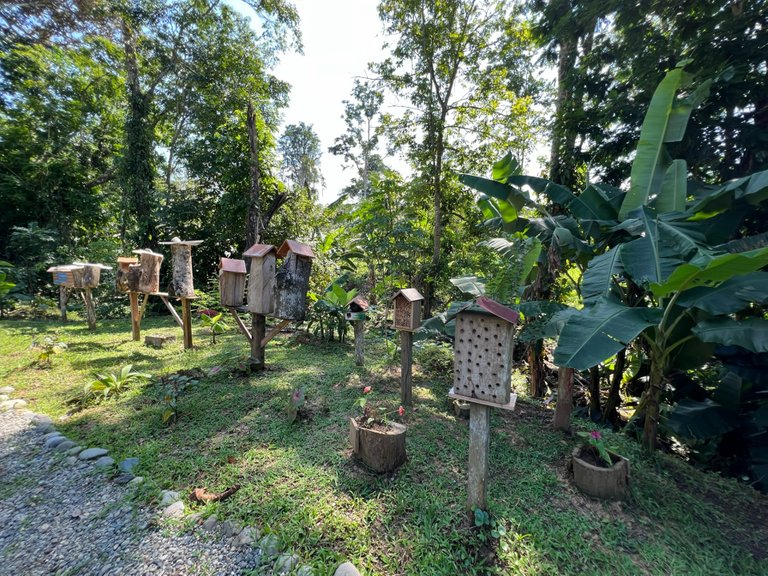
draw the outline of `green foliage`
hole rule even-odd
[[[293,423],[297,421],[306,402],[306,391],[302,388],[293,390],[290,395],[288,401],[288,405],[286,409],[290,423]]]
[[[425,342],[415,348],[414,357],[416,361],[429,378],[445,378],[446,374],[451,374],[453,369],[453,351],[451,346],[445,343]]]
[[[586,446],[594,450],[602,461],[607,467],[612,467],[613,463],[612,459],[608,451],[603,433],[597,430],[594,430],[590,432],[580,431],[576,433],[582,440]]]
[[[195,377],[184,372],[180,372],[161,377],[159,380],[164,408],[161,416],[163,424],[175,423],[178,419],[179,415],[179,401],[182,395],[186,393],[188,388],[198,384],[199,380]]]
[[[39,368],[52,368],[53,356],[69,349],[66,343],[59,341],[54,336],[45,336],[41,341],[33,340],[31,347],[36,350],[39,351],[36,359],[36,363]]]
[[[223,317],[223,312],[216,313],[211,310],[203,310],[200,314],[200,320],[202,325],[210,330],[211,340],[212,344],[216,344],[216,335],[224,333],[229,327],[222,319]]]
[[[358,292],[355,287],[348,291],[341,285],[347,281],[347,274],[337,279],[326,288],[322,296],[312,293],[308,296],[314,302],[312,306],[312,314],[307,329],[311,329],[313,325],[317,324],[317,330],[320,334],[321,339],[325,339],[326,329],[328,334],[328,339],[332,341],[335,331],[340,342],[344,341],[347,330],[347,322],[345,318],[349,303],[354,299]]]
[[[146,373],[137,372],[132,370],[133,366],[130,364],[122,367],[120,371],[116,373],[102,374],[96,374],[97,378],[89,383],[84,387],[81,395],[75,399],[81,405],[85,405],[91,403],[97,403],[112,398],[118,397],[129,389],[134,385],[141,384],[151,379],[151,375]]]
[[[478,536],[481,542],[489,542],[490,539],[499,540],[499,546],[502,552],[508,551],[509,545],[505,538],[507,535],[507,530],[504,523],[488,512],[477,507],[473,507],[472,510],[474,518],[474,526],[480,529]]]

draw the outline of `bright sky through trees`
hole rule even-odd
[[[328,154],[328,147],[346,130],[341,117],[344,109],[343,100],[349,99],[354,77],[364,77],[367,72],[367,63],[380,58],[383,39],[381,23],[378,18],[375,0],[294,0],[300,16],[305,54],[289,53],[283,55],[275,73],[277,77],[291,84],[290,105],[285,113],[283,126],[303,122],[313,126],[322,143],[323,154],[321,165],[326,184],[320,195],[320,201],[325,204],[335,199],[342,188],[348,184],[353,175],[351,170],[343,171],[341,158]],[[230,4],[248,14],[253,12],[239,0],[227,0]]]

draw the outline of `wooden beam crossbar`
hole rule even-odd
[[[228,307],[235,321],[236,325],[239,330],[247,339],[249,343],[253,340],[250,332],[243,322],[239,315],[236,307]]]
[[[260,347],[264,348],[268,342],[272,339],[286,326],[292,321],[286,319],[280,321],[277,325],[270,330],[260,342]]]
[[[183,328],[183,323],[182,319],[177,312],[174,306],[170,302],[167,295],[161,294],[157,294],[161,299],[171,314],[178,325]]]

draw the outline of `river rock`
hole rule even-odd
[[[218,521],[217,517],[214,513],[204,521],[202,525],[202,529],[209,532],[213,530],[216,526]]]
[[[184,513],[184,503],[180,501],[176,501],[165,508],[162,513],[164,517],[178,519],[182,517]]]
[[[298,568],[296,572],[296,576],[314,576],[314,572],[311,566],[307,565],[303,565]]]
[[[290,554],[282,554],[276,559],[273,569],[273,576],[286,576],[298,563],[300,558],[296,555]]]
[[[11,386],[2,386],[4,387],[0,387],[0,394],[12,394],[15,390],[15,388]]]
[[[169,490],[161,490],[161,496],[160,507],[164,507],[176,502],[180,500],[180,496],[178,492],[173,491]]]
[[[55,448],[59,445],[68,440],[63,436],[54,436],[48,439],[47,439],[45,443],[45,447],[49,449]]]
[[[360,572],[357,569],[352,563],[347,561],[343,563],[338,567],[334,573],[334,576],[361,576]]]
[[[222,535],[226,538],[232,537],[237,535],[241,532],[242,528],[237,522],[231,520],[227,520],[221,523],[221,529]]]
[[[261,539],[259,543],[259,548],[261,549],[262,553],[265,558],[271,558],[276,556],[279,554],[281,547],[280,542],[277,536],[273,534],[268,534]]]
[[[73,456],[77,456],[77,455],[84,450],[81,446],[76,446],[69,448],[67,451],[67,455]]]
[[[134,469],[139,463],[139,458],[135,457],[130,457],[132,458],[127,458],[121,461],[118,465],[118,469],[122,472],[128,473],[132,473]]]
[[[101,448],[87,448],[79,453],[78,457],[82,460],[92,460],[104,456],[108,454],[108,450]]]
[[[55,448],[58,451],[63,451],[61,452],[68,451],[77,445],[75,442],[71,440],[65,439],[64,441],[58,444]]]
[[[254,544],[260,535],[260,534],[257,528],[245,526],[240,532],[235,539],[234,545],[239,546],[250,546]]]

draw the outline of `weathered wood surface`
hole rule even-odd
[[[63,322],[67,322],[67,304],[69,297],[68,292],[66,286],[60,285],[59,288],[59,302],[61,321]]]
[[[224,271],[219,271],[219,281],[220,301],[222,306],[229,307],[240,307],[243,303],[244,297],[246,274]]]
[[[193,348],[192,333],[192,321],[190,299],[186,298],[181,298],[182,312],[182,326],[184,342],[184,349],[187,350]]]
[[[387,432],[361,427],[354,418],[350,418],[350,441],[354,452],[368,467],[377,472],[388,472],[394,470],[406,461],[406,427],[397,423],[389,423]]]
[[[128,266],[126,273],[125,283],[129,292],[140,292],[141,270],[141,264],[133,264]]]
[[[276,336],[284,328],[292,321],[289,320],[281,320],[278,324],[273,327],[261,340],[261,347],[265,348],[268,342]]]
[[[266,319],[265,315],[252,313],[251,336],[251,352],[249,360],[250,371],[259,371],[265,369],[265,347],[260,344],[265,335],[266,327]]]
[[[85,306],[87,325],[90,330],[96,330],[96,315],[94,302],[92,297],[91,288],[83,288],[83,298]]]
[[[74,265],[70,267],[71,269],[73,280],[73,287],[81,290],[84,286],[84,267],[80,266],[74,266]]]
[[[468,492],[467,509],[471,512],[474,507],[487,510],[487,494],[489,459],[490,433],[490,407],[476,403],[470,403],[469,438]]]
[[[138,300],[138,293],[134,291],[129,292],[131,314],[132,332],[132,338],[135,342],[140,340],[140,333],[141,315]]]
[[[146,335],[145,338],[145,344],[157,348],[162,348],[167,343],[171,342],[175,342],[176,337],[171,335]]]
[[[177,298],[185,298],[194,296],[193,274],[192,263],[192,246],[188,244],[173,244],[171,247],[172,278],[168,290],[170,296]]]
[[[558,392],[553,424],[555,429],[566,431],[570,431],[570,420],[573,402],[573,392],[574,370],[570,368],[559,367],[558,372]]]
[[[358,366],[364,366],[364,321],[358,320],[353,322],[355,345],[355,364]]]
[[[118,292],[123,293],[129,292],[131,290],[138,291],[138,276],[136,277],[135,284],[132,289],[129,285],[129,269],[132,264],[137,265],[139,259],[120,257],[118,260],[118,267],[116,271],[115,282],[115,287]]]
[[[410,405],[412,401],[412,370],[413,348],[413,334],[409,331],[400,331],[401,357],[401,403],[404,405]]]
[[[312,265],[311,259],[298,256],[293,253],[289,253],[283,264],[277,271],[275,275],[275,309],[273,315],[278,318],[296,321],[303,321],[306,313],[306,297],[309,286],[309,281]]]
[[[140,276],[138,288],[140,292],[147,294],[159,291],[159,278],[161,265],[164,258],[162,255],[147,251],[140,252]]]
[[[276,260],[274,252],[270,252],[262,257],[252,257],[250,260],[250,272],[248,280],[248,308],[250,312],[263,315],[272,315],[275,309],[275,282]]]

